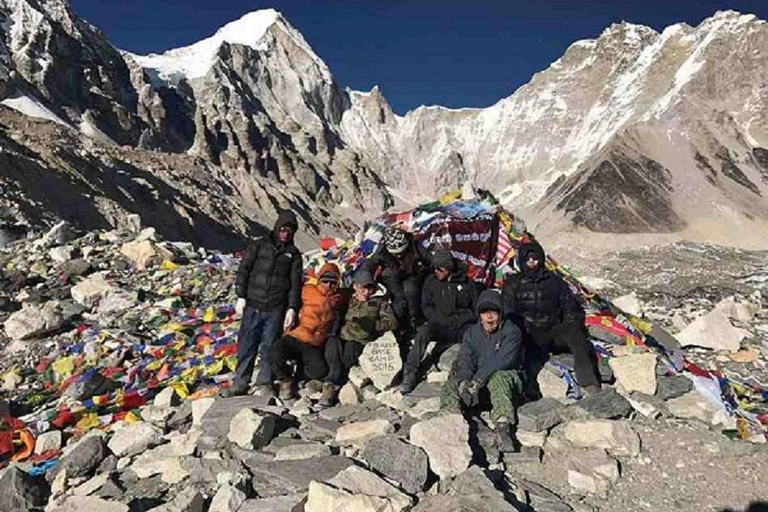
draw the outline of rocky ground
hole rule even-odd
[[[603,370],[615,381],[598,395],[575,402],[566,397],[567,385],[547,366],[538,377],[543,399],[524,405],[519,412],[520,452],[499,454],[485,413],[473,418],[438,413],[439,391],[455,351],[436,361],[413,395],[404,397],[392,389],[400,358],[393,340],[386,336],[367,349],[335,408],[318,408],[319,383],[305,383],[299,400],[283,402],[268,394],[224,399],[215,396],[216,386],[226,382],[238,320],[232,308],[232,277],[237,260],[196,250],[186,244],[162,242],[153,230],[93,233],[73,241],[63,226],[37,240],[17,243],[0,252],[0,311],[4,408],[24,421],[36,440],[34,455],[8,465],[0,475],[0,510],[205,512],[308,511],[507,511],[745,510],[750,504],[768,498],[768,452],[756,435],[752,443],[733,439],[733,422],[695,390],[687,376],[673,376],[641,349],[618,349]],[[738,350],[685,348],[686,357],[708,368],[765,382],[765,362],[768,358],[768,311],[762,306],[768,277],[768,255],[704,246],[676,245],[591,258],[574,253],[560,256],[591,286],[631,311],[654,320],[682,339],[698,320],[710,327],[722,316],[727,324],[714,342],[736,344]],[[86,402],[93,395],[106,397],[100,405]]]

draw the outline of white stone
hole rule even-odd
[[[579,278],[579,282],[587,288],[592,291],[598,291],[609,288],[615,287],[616,285],[614,282],[608,279],[601,278],[594,276],[583,276]]]
[[[45,247],[45,248],[64,243],[66,240],[70,238],[70,232],[69,227],[66,221],[61,221],[50,229],[50,230],[41,237],[33,242],[34,247]]]
[[[643,313],[642,305],[635,291],[631,293],[620,297],[611,301],[615,306],[624,312],[634,316],[641,317]]]
[[[638,435],[632,428],[628,422],[607,420],[576,420],[565,424],[562,431],[566,440],[578,446],[588,448],[601,448],[616,456],[639,456],[641,443]]]
[[[42,307],[25,304],[21,310],[10,315],[4,324],[6,335],[13,340],[24,340],[38,337],[51,332],[62,326],[64,321],[59,305],[58,301],[49,301]]]
[[[709,401],[703,394],[696,390],[692,390],[684,395],[674,398],[666,402],[669,413],[678,418],[685,419],[693,419],[698,420],[708,425],[713,423],[717,413],[721,410],[717,406]]]
[[[415,405],[409,408],[406,412],[409,415],[415,418],[420,419],[429,414],[437,412],[440,410],[440,397],[434,397],[418,401]]]
[[[359,390],[352,382],[347,382],[340,390],[338,396],[339,403],[343,405],[350,405],[359,404],[361,401]]]
[[[436,371],[430,372],[427,376],[427,383],[445,383],[448,379],[450,375],[450,371]]]
[[[153,403],[156,407],[161,408],[165,408],[174,407],[180,404],[180,400],[174,389],[171,387],[166,387],[160,392],[155,396]]]
[[[211,502],[208,512],[236,512],[247,498],[246,494],[242,491],[231,485],[222,485],[215,494]]]
[[[560,377],[554,374],[549,369],[547,364],[539,373],[537,377],[537,382],[543,398],[544,397],[553,398],[563,403],[567,403],[568,384]]]
[[[324,444],[316,443],[303,443],[299,444],[285,446],[279,449],[275,455],[274,460],[303,460],[313,458],[328,456],[332,455],[330,448]]]
[[[649,395],[654,395],[656,391],[656,372],[657,358],[654,353],[645,353],[643,354],[634,354],[621,357],[614,357],[609,359],[609,364],[618,383],[628,392],[637,391]]]
[[[394,432],[394,428],[389,421],[383,419],[377,420],[350,423],[344,425],[337,430],[335,439],[338,444],[343,445],[361,446],[371,439],[381,436],[389,434]]]
[[[753,305],[749,302],[736,302],[735,297],[734,296],[730,296],[719,302],[715,307],[716,310],[720,310],[729,318],[744,323],[750,323],[755,314]]]
[[[740,347],[740,342],[750,334],[747,330],[733,327],[727,315],[721,309],[715,309],[709,313],[696,319],[685,329],[676,336],[677,340],[685,347],[690,346],[696,346],[720,350],[737,351]]]
[[[60,503],[47,511],[52,512],[118,512],[129,512],[129,507],[124,504],[112,501],[109,501],[94,497],[84,496],[69,496]]]
[[[58,430],[53,430],[41,434],[36,438],[35,445],[35,449],[34,453],[37,455],[53,450],[60,450],[62,445],[62,432]]]
[[[48,253],[50,258],[54,261],[58,263],[63,263],[71,260],[73,256],[74,248],[69,245],[64,245],[66,246],[61,246],[50,249]]]
[[[472,453],[469,443],[469,431],[468,426],[461,414],[448,414],[419,422],[412,427],[410,433],[410,444],[421,447],[428,454],[431,470],[442,479],[452,478],[467,469],[472,459]]]
[[[143,270],[159,264],[173,256],[169,252],[157,246],[150,240],[126,243],[121,246],[120,252],[135,264],[138,270]]]
[[[6,373],[3,379],[2,389],[6,391],[13,391],[23,380],[17,372],[13,370]]]
[[[107,472],[98,474],[72,490],[72,494],[79,496],[87,496],[92,494],[101,488],[110,478],[110,473]]]
[[[309,490],[306,503],[304,506],[304,512],[377,512],[394,510],[391,507],[390,501],[384,498],[360,495],[354,495],[346,491],[340,490],[323,483],[312,481],[309,486]]]
[[[373,496],[388,499],[394,510],[402,510],[408,507],[412,504],[412,500],[400,490],[374,473],[359,466],[354,465],[344,469],[327,482],[338,489],[342,489],[356,495]]]
[[[90,276],[76,285],[71,290],[71,297],[78,303],[87,307],[93,307],[108,293],[114,291],[116,287],[104,279],[108,272],[100,272]]]
[[[193,426],[200,426],[202,423],[202,419],[205,414],[213,405],[215,401],[215,398],[208,397],[206,398],[200,398],[191,402],[193,422]]]
[[[109,450],[118,457],[133,455],[140,453],[163,442],[162,431],[158,428],[151,424],[146,422],[137,422],[123,425],[123,427],[115,431],[108,443]]]
[[[360,389],[371,383],[370,379],[363,369],[359,366],[355,366],[350,369],[348,379],[352,383]]]
[[[275,418],[269,415],[265,416],[258,414],[251,409],[247,408],[242,408],[230,421],[230,425],[228,435],[228,440],[233,443],[244,449],[253,450],[258,450],[267,445],[271,440],[274,434],[275,424]]]
[[[341,512],[377,512],[381,511],[394,512],[400,512],[406,510],[412,505],[412,499],[387,482],[370,471],[357,466],[350,466],[331,479],[327,484],[311,481],[305,509],[306,512],[324,512],[328,511]]]
[[[394,379],[400,371],[402,367],[402,361],[400,357],[400,352],[398,344],[392,332],[387,332],[380,338],[366,345],[360,357],[359,362],[360,366],[363,370],[370,378],[375,386],[381,390],[386,390],[391,386]]]
[[[547,431],[535,432],[528,431],[522,430],[516,430],[515,436],[522,446],[544,447],[548,435]]]
[[[570,454],[570,459],[568,465],[568,482],[575,490],[590,494],[605,495],[619,478],[619,471],[618,462],[607,454],[604,450],[580,450],[575,453]]]

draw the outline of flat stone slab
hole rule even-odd
[[[255,491],[261,497],[266,498],[306,492],[309,487],[309,483],[314,480],[328,480],[354,463],[350,458],[337,456],[315,458],[299,460],[269,461],[265,462],[254,458],[243,461],[253,475],[252,484]]]
[[[584,397],[579,401],[566,407],[561,414],[564,421],[580,419],[605,419],[622,418],[628,416],[633,410],[631,405],[624,397],[620,395],[612,388],[605,388],[598,393]]]
[[[242,505],[237,510],[237,512],[293,512],[296,506],[300,504],[305,497],[305,493],[299,493],[261,499],[251,499],[244,501]],[[303,506],[302,508],[298,510],[303,510]]]
[[[525,404],[518,409],[518,427],[523,430],[534,432],[538,432],[549,429],[562,421],[561,416],[561,412],[564,406],[561,402],[553,398],[546,397],[539,400]]]
[[[267,396],[248,395],[239,397],[225,398],[218,398],[202,417],[200,424],[203,432],[199,446],[205,450],[215,450],[220,449],[226,444],[232,418],[244,408],[249,408],[255,410],[268,406],[272,398]]]

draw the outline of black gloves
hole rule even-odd
[[[473,380],[471,381],[467,380],[459,383],[459,396],[466,407],[476,407],[479,403],[479,393],[481,386],[480,382]]]

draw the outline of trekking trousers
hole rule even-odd
[[[596,355],[583,326],[574,322],[565,322],[556,325],[547,331],[539,332],[529,332],[532,350],[528,350],[528,357],[532,360],[542,358],[545,363],[551,353],[570,352],[574,357],[574,369],[577,382],[581,387],[598,385],[600,381]]]
[[[333,336],[327,339],[324,349],[325,355],[325,359],[329,369],[328,374],[325,379],[326,381],[340,386],[346,383],[351,368],[358,364],[359,359],[364,349],[365,345],[355,341],[344,340],[339,337]]]
[[[273,345],[271,356],[272,371],[276,379],[285,380],[292,377],[288,363],[290,361],[297,361],[297,373],[303,370],[304,377],[311,380],[323,380],[329,371],[325,359],[323,347],[310,345],[290,336],[284,336]]]
[[[516,409],[521,404],[524,388],[522,374],[517,370],[501,370],[493,373],[487,384],[480,392],[481,406],[490,402],[491,408],[491,420],[495,423],[504,417],[512,426],[517,424]],[[440,399],[442,409],[450,409],[465,408],[459,394],[459,387],[460,381],[452,374],[442,387]]]
[[[274,342],[279,333],[283,318],[283,311],[271,312],[264,312],[247,305],[244,310],[238,335],[237,350],[237,363],[234,381],[234,386],[248,386],[251,380],[257,354],[260,350],[262,358],[256,384],[272,384],[272,374],[270,364],[270,353]]]
[[[428,321],[421,325],[417,331],[413,344],[408,351],[404,366],[404,372],[417,374],[428,345],[430,341],[434,341],[438,344],[435,349],[438,354],[443,352],[452,345],[461,342],[462,337],[465,330],[469,324],[461,327],[457,329],[439,324],[433,321]]]

